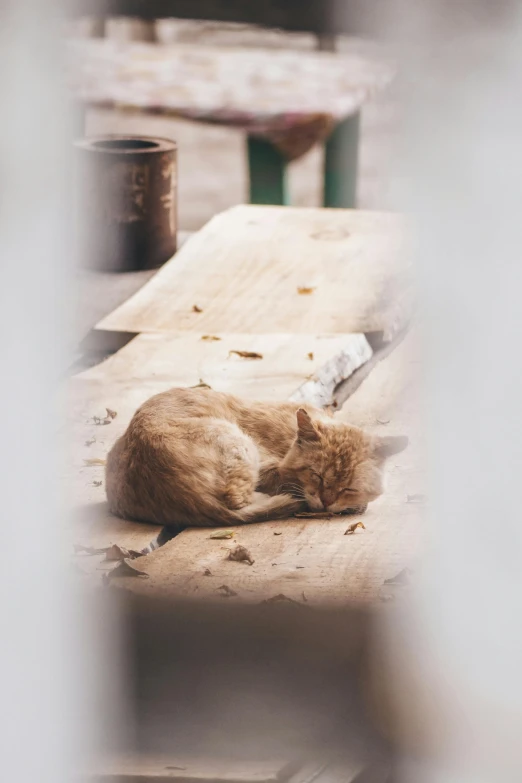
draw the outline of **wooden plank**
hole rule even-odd
[[[69,40],[66,46],[70,87],[75,96],[91,105],[138,110],[233,126],[274,141],[289,158],[298,157],[324,138],[326,132],[336,123],[359,111],[362,106],[391,82],[395,68],[383,58],[357,44],[344,46],[342,53],[333,54],[284,48],[267,50],[260,47],[228,46],[224,47],[181,43],[162,45],[90,39]],[[300,128],[312,134],[308,143],[304,144],[303,133],[298,144],[295,137]]]
[[[122,434],[136,409],[151,395],[175,386],[192,386],[203,380],[216,390],[230,392],[240,390],[243,397],[249,399],[285,399],[311,376],[315,376],[320,387],[322,377],[331,389],[332,367],[345,376],[371,357],[371,348],[363,335],[310,336],[222,334],[219,340],[204,340],[200,334],[140,334],[106,361],[74,377],[69,384],[68,429],[70,450],[66,475],[77,505],[76,523],[73,536],[76,544],[100,548],[117,543],[129,549],[142,550],[156,540],[162,528],[119,520],[109,514],[105,498],[103,465],[87,465],[86,461],[105,458],[114,441]],[[251,362],[229,353],[236,350],[258,352],[264,357]],[[107,407],[118,414],[106,424],[95,424],[94,417],[104,420]]]
[[[284,783],[295,770],[298,765],[287,761],[277,760],[261,762],[231,759],[214,759],[174,757],[159,757],[155,755],[150,757],[123,757],[100,766],[99,771],[90,778],[91,782],[108,781],[126,783],[163,783],[163,781],[173,781],[177,783],[279,783]]]
[[[117,585],[145,594],[166,594],[200,599],[229,600],[256,603],[282,596],[303,604],[365,602],[381,599],[384,580],[393,577],[414,559],[420,544],[422,527],[419,523],[421,505],[408,502],[408,495],[422,494],[422,478],[418,463],[418,445],[416,417],[417,400],[412,381],[415,359],[413,339],[407,339],[387,359],[383,360],[354,396],[351,404],[338,415],[343,419],[372,426],[377,431],[380,427],[387,433],[398,431],[411,436],[412,446],[389,462],[389,489],[379,500],[371,504],[364,518],[366,529],[349,536],[343,535],[352,519],[344,517],[327,520],[293,519],[235,528],[234,541],[210,540],[210,530],[186,530],[160,549],[140,560],[140,568],[148,574],[148,579],[119,579]],[[235,541],[247,547],[255,561],[253,566],[227,560],[227,550]]]
[[[412,298],[409,261],[406,253],[404,219],[399,215],[360,211],[251,206],[237,206],[215,217],[199,232],[135,295],[98,324],[100,329],[130,332],[282,333],[362,333],[384,331],[390,339],[409,320]],[[313,289],[309,294],[298,294],[298,288]],[[194,312],[194,304],[203,312]]]

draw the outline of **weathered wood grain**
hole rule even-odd
[[[91,779],[93,783],[105,781],[128,781],[144,783],[151,781],[158,783],[165,781],[174,781],[174,783],[273,783],[284,782],[296,770],[297,764],[282,760],[262,762],[215,759],[211,760],[186,758],[177,756],[160,758],[156,756],[150,757],[124,757],[112,760],[100,769]]]
[[[215,217],[199,232],[135,295],[98,324],[100,329],[130,332],[262,333],[307,334],[385,332],[389,339],[409,321],[411,306],[411,282],[403,216],[393,214],[346,210],[296,209],[284,207],[237,206]],[[307,294],[299,293],[299,289],[313,289]]]
[[[338,416],[343,419],[386,433],[398,432],[410,435],[411,445],[406,451],[390,460],[388,489],[382,497],[370,506],[363,519],[366,528],[351,535],[343,535],[354,517],[327,519],[297,519],[236,527],[233,541],[210,540],[211,530],[192,529],[185,531],[161,548],[140,560],[140,568],[148,574],[148,579],[121,579],[117,584],[138,592],[210,599],[258,603],[265,600],[293,600],[304,605],[375,601],[381,599],[384,580],[393,577],[415,559],[421,542],[421,504],[408,502],[408,495],[422,494],[422,473],[419,463],[418,401],[414,382],[417,374],[414,338],[408,338],[386,359],[382,361]],[[254,565],[227,560],[228,550],[235,542],[246,546],[255,561]]]

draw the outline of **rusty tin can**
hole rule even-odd
[[[177,224],[177,150],[175,142],[161,138],[125,136],[104,136],[87,138],[76,141],[76,233],[81,265],[88,268],[111,272],[147,269],[158,267],[170,258],[176,250]]]

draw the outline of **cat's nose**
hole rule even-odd
[[[336,499],[334,494],[332,493],[327,491],[323,491],[321,494],[321,499],[323,503],[324,508],[326,509],[335,502]]]

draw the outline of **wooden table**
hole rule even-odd
[[[92,39],[69,41],[70,82],[75,98],[86,105],[113,107],[179,116],[194,120],[223,124],[243,129],[247,135],[251,204],[288,204],[287,164],[305,154],[314,144],[326,141],[324,179],[324,205],[328,207],[354,207],[356,202],[360,108],[391,81],[394,71],[392,65],[369,54],[362,55],[358,45],[350,52],[339,53],[184,45],[164,45]]]

